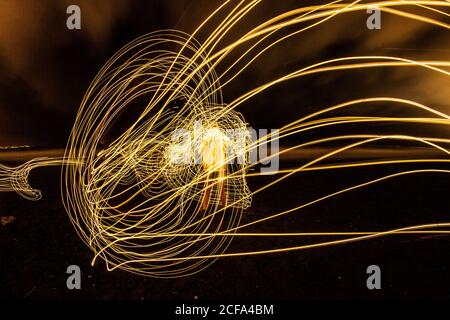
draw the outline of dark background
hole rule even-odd
[[[170,280],[146,278],[119,271],[107,272],[102,261],[90,267],[92,254],[77,236],[60,202],[59,168],[46,168],[31,172],[31,185],[42,190],[44,197],[38,202],[29,202],[12,193],[0,193],[0,214],[16,216],[16,222],[0,228],[0,296],[37,299],[58,298],[103,299],[229,299],[254,298],[278,299],[375,298],[450,298],[448,239],[445,235],[393,236],[341,246],[271,255],[221,259],[206,270],[193,276]],[[174,28],[189,32],[221,2],[204,0],[124,1],[45,1],[7,0],[0,3],[0,146],[28,145],[52,148],[64,147],[79,104],[90,82],[101,67],[114,52],[137,36],[160,29]],[[254,87],[300,67],[331,58],[353,55],[391,55],[420,60],[448,60],[450,52],[448,31],[383,13],[382,30],[370,31],[365,27],[367,13],[359,12],[336,18],[284,43],[272,50],[224,91],[225,103]],[[448,113],[450,109],[449,81],[445,76],[413,68],[399,70],[394,68],[317,75],[293,81],[263,94],[240,107],[247,121],[256,128],[274,128],[327,106],[354,99],[371,96],[391,96],[414,100]],[[397,179],[334,198],[250,231],[298,232],[319,231],[383,230],[422,223],[445,222],[450,208],[448,201],[449,180],[445,175],[421,174]],[[398,171],[428,167],[450,169],[442,165],[430,164],[305,173],[289,180],[267,193],[256,196],[250,209],[244,213],[244,222],[300,204],[345,187]],[[225,41],[230,41],[264,20],[299,5],[297,1],[264,1]],[[323,239],[257,239],[234,240],[230,252],[289,246]],[[65,8],[71,4],[79,4],[82,14],[82,30],[67,31]],[[80,265],[82,272],[82,290],[67,291],[65,269],[72,264]],[[366,287],[366,267],[372,264],[380,265],[382,272],[382,290],[369,291]],[[380,105],[360,112],[388,115],[409,115],[399,106]],[[432,134],[449,137],[444,128],[407,129],[421,135]],[[267,179],[249,179],[251,190],[263,185]],[[397,133],[405,128],[385,126],[383,132]],[[365,127],[360,130],[372,132],[381,128]]]

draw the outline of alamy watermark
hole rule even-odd
[[[66,281],[66,285],[69,290],[77,289],[77,290],[81,289],[81,270],[79,266],[77,265],[71,265],[67,267],[66,272],[69,275]]]
[[[67,7],[66,12],[66,13],[70,15],[67,17],[66,23],[66,27],[70,30],[80,30],[81,28],[81,10],[79,6],[77,5],[71,5]]]
[[[366,272],[369,276],[366,281],[366,285],[369,290],[372,290],[377,289],[377,290],[381,289],[381,270],[379,266],[377,265],[371,265],[367,267]]]
[[[367,14],[369,14],[369,16],[366,21],[366,25],[369,30],[380,30],[381,28],[381,9],[377,6],[372,6],[367,8]]]
[[[244,165],[253,164],[258,166],[262,174],[273,174],[277,172],[279,168],[279,134],[278,129],[259,129],[247,128],[225,129],[216,127],[208,128],[203,126],[200,122],[196,122],[191,130],[183,128],[178,128],[172,132],[171,143],[166,151],[166,155],[170,163],[175,164],[200,164],[206,167],[220,166],[226,164],[235,164]]]

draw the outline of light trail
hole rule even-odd
[[[330,246],[394,235],[446,235],[450,233],[450,223],[432,223],[381,231],[291,232],[245,232],[244,228],[257,227],[281,217],[295,214],[308,207],[353,191],[407,176],[423,175],[446,176],[450,171],[441,168],[450,162],[449,116],[442,110],[400,97],[367,97],[343,102],[288,122],[280,128],[276,138],[270,133],[253,141],[244,133],[238,142],[227,138],[227,131],[246,132],[248,125],[240,108],[255,97],[291,80],[314,75],[386,68],[401,70],[406,68],[431,73],[449,85],[449,60],[418,60],[384,55],[338,57],[299,68],[245,92],[226,104],[222,92],[225,87],[240,80],[240,75],[277,45],[307,30],[311,32],[336,18],[377,6],[386,13],[449,32],[450,26],[446,21],[450,5],[449,1],[334,1],[323,5],[303,7],[272,17],[224,46],[232,33],[263,0],[224,1],[192,34],[174,30],[158,31],[139,37],[117,52],[98,73],[83,98],[65,150],[0,150],[0,160],[5,161],[30,160],[16,167],[0,165],[0,191],[15,191],[26,199],[39,200],[41,193],[29,185],[28,175],[34,168],[63,165],[61,189],[64,206],[77,233],[93,252],[93,264],[99,259],[105,261],[108,270],[120,269],[147,276],[166,278],[184,276],[201,271],[219,258],[276,253]],[[326,194],[284,210],[241,219],[257,194],[264,193],[269,197],[274,188],[290,177],[304,172],[385,166],[400,168],[405,164],[422,167],[395,172]],[[297,238],[334,237],[338,239],[272,249],[237,252],[229,252],[228,247],[234,237],[241,239],[252,237],[293,237]],[[282,168],[275,173],[273,181],[255,190],[249,190],[247,178],[255,179],[266,174],[250,171],[276,157],[292,166],[294,161],[307,160],[293,168]],[[265,145],[272,139],[278,139],[283,147],[279,150],[250,164],[248,153]],[[408,116],[398,117],[369,110],[386,104],[407,111]],[[398,134],[365,132],[368,124],[397,126]],[[435,129],[428,135],[413,134],[403,127]],[[326,137],[303,140],[305,133],[323,132]],[[349,125],[358,126],[363,133],[345,133]],[[181,128],[185,134],[181,142],[172,135]],[[207,37],[199,43],[195,38],[205,30],[209,30]],[[401,147],[379,146],[383,142],[398,143]],[[420,14],[408,12],[408,8],[420,10]],[[131,123],[121,122],[132,117]],[[331,133],[337,128],[342,134]]]

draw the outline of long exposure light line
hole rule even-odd
[[[188,275],[202,270],[219,258],[276,253],[330,246],[393,235],[433,235],[450,233],[450,223],[431,223],[382,231],[278,232],[259,232],[251,230],[281,217],[298,215],[305,208],[353,191],[407,176],[425,175],[446,176],[450,171],[441,168],[450,162],[449,115],[439,109],[401,97],[367,97],[350,100],[301,116],[282,125],[276,135],[269,133],[254,140],[244,134],[238,143],[225,135],[228,131],[247,132],[248,126],[241,108],[263,93],[294,79],[307,76],[386,68],[401,70],[407,68],[432,73],[448,84],[450,60],[413,60],[405,57],[374,55],[338,57],[304,66],[242,92],[226,104],[222,92],[228,86],[240,80],[243,73],[270,53],[270,49],[307,31],[311,32],[338,17],[376,7],[388,14],[448,32],[450,26],[446,21],[450,5],[449,1],[336,1],[314,6],[305,6],[270,18],[229,42],[231,36],[263,1],[257,0],[224,2],[190,34],[175,30],[163,30],[139,37],[118,51],[100,70],[88,88],[79,108],[64,154],[58,157],[39,157],[17,166],[0,165],[0,191],[14,191],[28,200],[40,200],[41,192],[29,186],[29,172],[39,167],[62,166],[61,188],[63,204],[78,235],[93,252],[93,264],[99,259],[105,261],[108,270],[120,269],[147,276],[168,278]],[[292,176],[315,171],[388,166],[402,170],[346,187],[283,210],[242,217],[251,206],[255,195],[267,194]],[[263,163],[312,147],[323,147],[323,151],[306,162],[274,171],[272,181],[251,191],[247,179],[257,179],[268,174],[254,171]],[[228,247],[234,237],[241,239],[249,237],[312,238],[314,242],[282,248],[229,252]],[[420,146],[427,154],[409,154],[404,158],[387,159],[379,146],[383,142],[395,142],[407,148]],[[275,139],[284,147],[251,163],[248,154]],[[337,158],[366,146],[374,148],[370,158],[349,162],[335,162]],[[398,133],[389,134],[366,132],[367,124],[392,125]],[[406,117],[393,116],[373,108],[387,104],[408,112]],[[436,135],[415,135],[403,126],[414,128],[438,128]],[[190,143],[180,143],[173,134],[182,128]],[[323,137],[310,139],[306,133],[323,132]],[[349,125],[359,128],[363,133],[345,132]],[[401,169],[404,164],[421,165],[419,169]],[[208,36],[201,42],[196,40],[205,30]],[[318,237],[339,237],[326,241],[316,241]],[[414,8],[416,13],[409,12],[407,8]]]

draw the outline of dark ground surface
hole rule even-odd
[[[0,296],[5,297],[36,299],[147,299],[151,300],[198,299],[336,299],[427,298],[450,298],[450,258],[449,254],[450,238],[444,235],[421,235],[393,236],[339,246],[270,255],[221,259],[205,270],[193,276],[166,280],[147,278],[120,271],[106,272],[103,262],[97,262],[94,268],[90,266],[92,254],[77,236],[61,204],[59,186],[59,169],[39,169],[30,176],[32,185],[42,189],[44,197],[40,202],[29,202],[12,193],[0,193],[1,215],[14,215],[17,221],[0,229]],[[450,205],[448,201],[450,182],[447,175],[421,174],[400,178],[331,199],[252,230],[285,232],[380,230],[421,223],[442,222],[448,220]],[[330,172],[310,172],[288,180],[270,192],[255,197],[253,207],[243,216],[245,221],[305,202],[328,192],[392,172],[399,171],[400,167],[353,169]],[[291,238],[272,239],[234,239],[228,252],[297,245],[304,242]],[[82,290],[71,290],[66,289],[66,267],[72,264],[80,265],[82,272]],[[382,275],[382,290],[368,290],[366,286],[366,267],[372,264],[380,265]],[[250,181],[253,190],[267,178]]]

